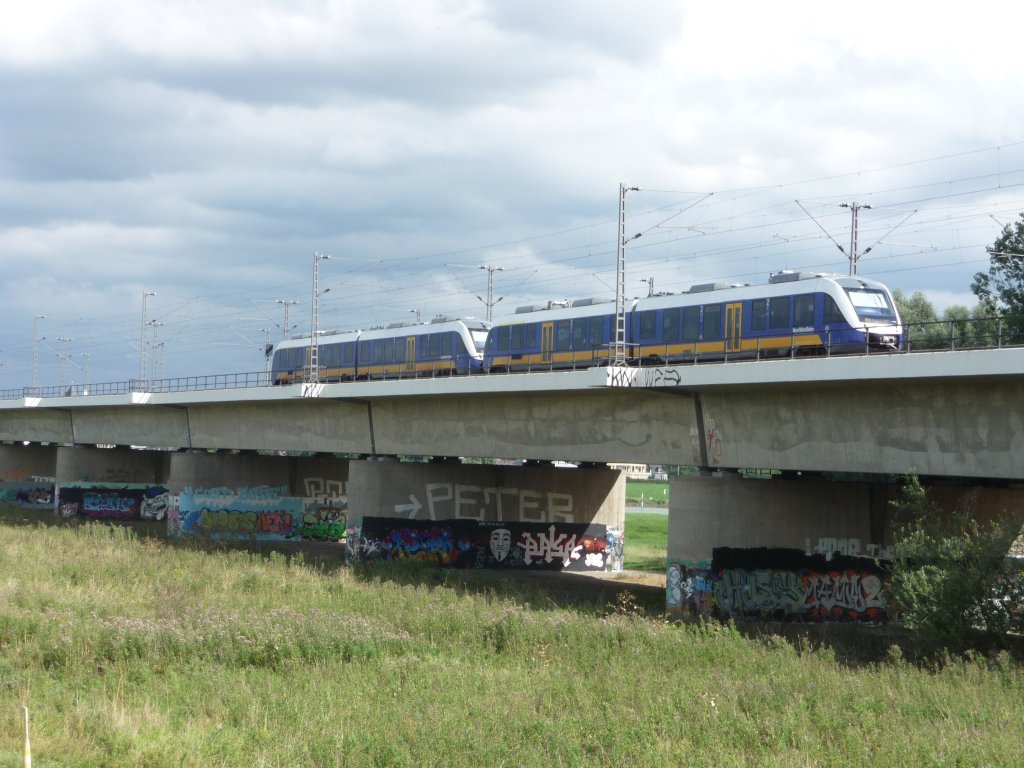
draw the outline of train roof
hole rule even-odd
[[[677,306],[718,303],[732,299],[766,298],[819,291],[836,290],[861,287],[870,289],[887,290],[883,283],[860,276],[842,276],[833,274],[783,270],[770,274],[768,282],[756,284],[717,282],[699,283],[680,293],[660,293],[654,296],[626,299],[625,312]],[[541,318],[548,321],[614,313],[614,299],[582,299],[570,303],[563,300],[516,308],[516,314],[497,321],[494,325],[513,325],[536,322]]]

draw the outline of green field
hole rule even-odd
[[[665,573],[667,566],[668,514],[627,513],[625,525],[624,567],[628,570],[641,570]]]
[[[669,483],[662,481],[634,480],[626,480],[626,501],[628,505],[637,506],[641,504],[655,506],[667,506],[669,497],[668,493]]]
[[[1024,672],[1007,654],[917,667],[893,653],[876,663],[843,663],[844,654],[759,628],[666,622],[657,612],[661,591],[619,597],[570,589],[565,575],[523,579],[500,573],[455,572],[429,567],[336,567],[273,554],[200,550],[104,525],[51,526],[5,522],[0,531],[0,765],[22,766],[21,706],[30,706],[34,767],[279,766],[1011,766],[1020,765],[1024,728]],[[616,583],[582,576],[579,580],[608,589]]]

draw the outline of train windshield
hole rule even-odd
[[[870,321],[896,322],[896,313],[886,293],[882,290],[876,289],[861,288],[857,289],[845,289],[861,321]]]
[[[471,329],[470,334],[475,346],[477,352],[483,352],[488,332],[486,329]]]

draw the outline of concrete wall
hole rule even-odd
[[[50,446],[30,445],[26,446],[19,443],[10,445],[0,444],[0,482],[28,480],[34,477],[54,478],[56,473],[57,446]]]
[[[709,568],[714,547],[753,548],[757,547],[811,549],[833,547],[849,555],[851,547],[867,556],[869,545],[884,546],[884,528],[878,531],[878,521],[872,519],[872,492],[867,484],[832,483],[816,481],[755,480],[731,474],[718,477],[693,476],[672,478],[670,482],[670,504],[668,561],[698,568]]]
[[[348,474],[348,460],[325,456],[299,457],[246,453],[212,453],[200,451],[172,453],[167,486],[171,493],[179,493],[185,488],[255,488],[267,486],[286,489],[286,495],[318,499],[343,497],[346,493]]]
[[[349,497],[349,524],[356,524],[364,516],[398,517],[409,519],[469,519],[482,521],[596,523],[622,530],[625,512],[625,477],[621,472],[604,468],[580,469],[461,464],[457,463],[437,464],[361,461],[350,464]]]
[[[70,483],[137,484],[159,485],[166,483],[172,454],[168,452],[143,451],[120,447],[108,449],[81,446],[75,447],[61,446],[57,448],[55,474],[57,486]]]

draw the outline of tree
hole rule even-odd
[[[1024,325],[1024,213],[1020,213],[1017,221],[1006,225],[1001,234],[987,250],[991,259],[988,272],[977,272],[971,286],[972,292],[983,302],[991,305],[1000,313],[1008,316],[1007,323],[1014,343],[1020,342]]]

